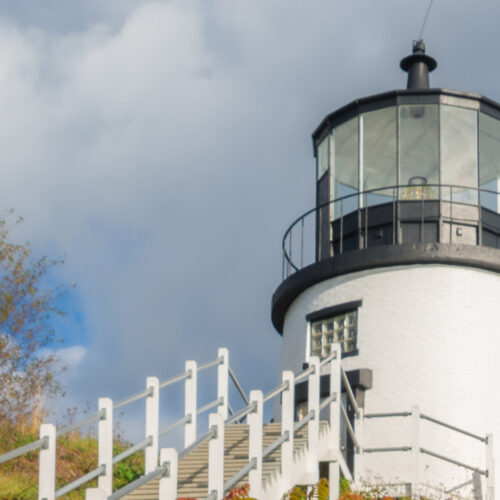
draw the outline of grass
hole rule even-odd
[[[98,448],[97,439],[91,435],[85,435],[74,431],[57,439],[57,451],[56,490],[73,481],[96,468]],[[0,500],[36,500],[38,496],[38,451],[34,451],[0,465]],[[38,435],[10,422],[0,422],[0,455],[38,439]],[[113,467],[113,490],[115,491],[142,475],[144,470],[144,459],[143,452],[138,452]],[[380,498],[391,500],[378,491],[355,493],[351,492],[349,482],[341,480],[341,500],[372,500]],[[308,500],[313,497],[305,488],[295,487],[282,498],[289,500]],[[97,480],[93,480],[63,497],[70,500],[85,499],[85,489],[97,486]],[[225,499],[252,499],[248,494],[248,484],[243,488],[237,488],[227,495]],[[328,480],[322,479],[317,486],[318,499],[328,499]],[[114,443],[114,456],[129,448],[131,444],[118,437]],[[178,499],[182,500],[195,500],[193,499]]]
[[[97,441],[95,437],[74,432],[57,439],[57,455],[56,488],[59,488],[84,475],[97,467]],[[0,499],[5,500],[36,500],[38,496],[38,452],[34,451],[0,465]],[[38,435],[10,422],[0,422],[0,454],[7,452],[34,441],[38,439]],[[113,467],[113,490],[117,490],[143,474],[144,468],[143,453],[138,452]],[[95,479],[64,497],[72,500],[83,499],[87,488],[98,485]],[[114,444],[114,456],[131,447],[129,443],[118,437]]]

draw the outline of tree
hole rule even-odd
[[[63,393],[57,376],[62,368],[54,351],[49,348],[57,341],[51,324],[52,317],[65,314],[57,307],[58,299],[67,291],[59,286],[51,287],[48,283],[49,271],[55,266],[62,265],[62,261],[50,260],[45,257],[34,259],[29,244],[17,244],[9,241],[9,233],[11,228],[20,224],[22,219],[9,224],[8,220],[0,217],[0,421],[25,425],[29,423],[36,427],[43,411],[43,399]]]

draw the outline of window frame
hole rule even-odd
[[[307,362],[312,355],[312,323],[315,322],[325,320],[351,312],[356,312],[355,350],[347,352],[342,352],[341,357],[343,358],[359,355],[358,339],[359,323],[359,314],[358,316],[359,309],[362,305],[362,300],[356,300],[324,308],[307,314],[305,318],[307,322]]]

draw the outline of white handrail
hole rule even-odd
[[[137,444],[132,446],[118,455],[113,458],[113,465],[125,459],[138,451],[144,450],[147,446],[151,444],[152,440],[151,435]]]
[[[216,431],[214,429],[210,429],[199,438],[190,445],[182,450],[178,455],[179,461],[183,458],[188,454],[205,442],[209,440],[216,435]]]
[[[298,383],[308,378],[309,376],[310,375],[314,373],[314,366],[310,366],[310,367],[295,377],[295,383]]]
[[[347,375],[343,367],[341,367],[341,374],[343,383],[352,406],[355,413],[358,417],[360,414],[360,410],[353,392],[350,384],[348,380]]]
[[[249,400],[244,391],[240,383],[231,367],[229,365],[229,374],[236,388],[240,394],[242,398],[247,405],[249,404]]]
[[[237,421],[240,421],[250,413],[256,409],[256,404],[253,402],[249,404],[249,405],[237,412],[232,416],[227,419],[226,418],[225,424],[228,425],[232,424]]]
[[[331,403],[336,400],[337,395],[338,394],[334,393],[332,394],[320,403],[320,410],[322,410],[329,406],[330,404]]]
[[[361,449],[361,447],[358,441],[353,428],[348,417],[347,413],[343,404],[340,404],[340,409],[346,425],[346,428],[355,446],[358,453]]]
[[[6,453],[0,456],[0,464],[11,460],[29,452],[42,448],[47,445],[48,441],[48,437],[44,437],[33,442]]]
[[[252,401],[234,414],[227,400],[227,385],[230,378],[245,399],[241,385],[229,366],[227,349],[219,349],[219,357],[198,366],[195,362],[188,362],[186,371],[161,383],[154,377],[149,377],[145,389],[114,404],[109,398],[100,398],[100,410],[78,422],[56,429],[46,424],[39,440],[1,455],[0,464],[40,448],[40,471],[44,470],[43,495],[50,500],[62,496],[95,478],[99,478],[99,487],[105,494],[108,500],[115,500],[133,491],[155,477],[164,476],[161,480],[162,484],[168,483],[170,488],[177,488],[177,477],[172,481],[169,475],[169,460],[176,464],[204,442],[209,441],[210,457],[217,457],[218,462],[209,466],[212,488],[218,492],[215,498],[226,492],[248,474],[259,492],[262,486],[262,461],[276,450],[281,449],[282,458],[282,476],[291,482],[293,478],[283,467],[291,468],[293,461],[293,446],[294,434],[308,424],[308,450],[309,456],[319,457],[319,414],[329,409],[330,431],[338,431],[338,436],[332,445],[337,458],[335,467],[339,467],[346,476],[352,477],[340,450],[340,430],[337,419],[345,420],[345,427],[355,447],[355,469],[362,468],[362,453],[404,452],[412,451],[417,454],[425,454],[467,469],[486,477],[487,487],[490,497],[494,489],[493,474],[492,436],[483,437],[421,413],[416,406],[412,411],[366,414],[358,405],[353,391],[341,362],[339,348],[322,360],[312,357],[310,366],[295,377],[293,372],[284,372],[282,382],[264,395],[259,391],[252,391]],[[95,421],[99,421],[99,450],[108,450],[112,439],[112,410],[146,398],[148,429],[145,439],[113,457],[99,451],[99,466],[90,472],[55,491],[55,438]],[[405,417],[413,415],[414,424],[418,427],[418,420],[423,419],[486,444],[486,468],[479,468],[416,445],[412,440],[412,446],[363,448],[363,423],[365,419]],[[242,421],[246,416],[250,426],[249,445],[252,451],[246,464],[225,483],[221,483],[221,459],[224,447],[224,426]],[[215,423],[206,432],[192,441],[177,455],[174,449],[161,450],[175,453],[175,457],[167,454],[162,455],[164,463],[158,462],[158,438],[182,425],[188,426],[200,414],[216,407],[218,413],[210,415],[210,421]],[[159,430],[159,390],[180,381],[188,381],[191,385],[189,396],[192,402],[189,413]],[[113,493],[106,485],[108,468],[141,450],[149,450],[149,459],[144,476]],[[270,445],[263,446],[262,406],[266,402],[282,395],[282,432]],[[218,366],[217,399],[197,408],[196,395],[197,376],[200,372],[214,366]],[[295,384],[308,379],[308,414],[298,422],[294,422],[295,404]],[[330,390],[328,396],[321,398],[319,387],[320,369],[329,364]],[[356,417],[356,426],[351,425],[347,410],[340,399],[341,381]],[[227,419],[228,408],[233,415]],[[413,483],[418,487],[418,477]],[[177,465],[173,469],[177,475]],[[356,482],[360,475],[356,472]]]
[[[215,360],[207,362],[198,366],[198,372],[200,372],[211,367],[216,366],[222,363],[223,361],[223,357],[219,357],[215,359]]]
[[[467,469],[485,476],[487,475],[487,471],[469,465],[463,462],[458,461],[440,454],[438,454],[427,449],[421,447],[420,452],[434,457],[453,464]]]
[[[209,410],[222,404],[223,404],[223,398],[219,398],[197,409],[197,415],[199,415]]]
[[[193,414],[188,415],[159,431],[158,426],[158,391],[162,388],[187,379],[208,368],[219,365],[224,362],[224,356],[219,356],[215,359],[200,365],[195,371],[187,370],[161,383],[154,377],[148,378],[148,385],[146,389],[132,395],[109,407],[113,410],[146,398],[147,408],[147,418],[149,422],[150,434],[145,439],[116,456],[109,459],[111,464],[115,464],[128,457],[138,451],[151,449],[146,461],[146,472],[145,476],[135,481],[108,498],[118,498],[135,489],[151,478],[161,473],[164,469],[158,466],[156,455],[157,441],[160,436],[183,424],[189,424],[193,418]],[[106,466],[102,463],[99,467],[54,492],[52,498],[59,497],[97,477],[102,477],[106,472]],[[64,427],[57,432],[57,436],[65,434],[100,419],[106,418],[106,410],[102,409],[94,414],[78,422]],[[4,461],[10,460],[30,451],[44,447],[48,442],[48,438],[44,437],[37,441],[1,456],[0,459]],[[179,454],[180,458],[194,449],[202,443],[213,436],[213,431],[210,431],[194,442]],[[219,397],[214,401],[209,403],[193,412],[195,415],[224,404],[224,397]],[[55,452],[51,450],[51,457]]]
[[[189,423],[190,419],[191,421],[191,416],[189,415],[181,418],[176,421],[165,428],[159,431],[158,435],[161,436],[173,430],[181,425],[185,423]]]
[[[247,464],[224,483],[224,493],[228,492],[232,488],[244,477],[252,470],[256,467],[256,459],[250,459],[249,463]],[[213,498],[213,496],[208,496],[207,498]]]
[[[101,465],[95,469],[66,485],[61,488],[55,492],[55,498],[58,498],[70,492],[88,482],[98,477],[105,472],[105,466]]]
[[[277,449],[285,442],[289,440],[289,434],[287,433],[282,435],[275,440],[271,443],[264,449],[262,453],[262,457],[265,458],[275,451]]]
[[[320,366],[322,367],[326,365],[332,361],[333,360],[337,359],[337,352],[335,351],[320,361]]]
[[[117,500],[122,497],[146,483],[155,478],[166,473],[168,468],[167,465],[163,465],[163,466],[156,469],[150,473],[143,476],[130,483],[116,492],[109,496],[107,500]]]
[[[56,437],[59,437],[81,427],[87,424],[89,424],[106,416],[106,412],[103,410],[101,410],[81,421],[66,426],[61,428],[56,431]]]
[[[114,404],[113,409],[117,409],[126,405],[149,396],[153,392],[152,388],[148,388],[146,389],[141,391],[118,402],[118,403]]]
[[[263,397],[263,401],[266,402],[280,394],[284,391],[288,389],[289,385],[288,382],[284,382],[284,383],[274,389],[270,391]]]
[[[253,458],[231,478],[238,477],[238,480],[245,476],[250,471],[255,472],[255,469],[259,467],[259,460],[263,459],[279,448],[285,443],[289,441],[293,442],[293,438],[288,431],[284,431],[282,435],[275,440],[263,450],[259,453],[261,458]],[[256,410],[258,405],[257,401],[254,401],[224,422],[227,425],[239,421]],[[290,389],[290,382],[287,380],[280,385],[269,391],[266,395],[262,397],[262,404]],[[315,411],[311,410],[308,415],[299,422],[294,425],[293,430],[294,433],[310,422],[315,416]],[[315,367],[311,366],[296,377],[295,381],[304,379],[315,373]],[[323,404],[323,409],[335,399],[336,394],[329,396]],[[334,352],[325,360],[324,365],[336,358],[336,353]],[[217,497],[212,493],[207,498],[207,500]],[[228,491],[225,483],[224,488],[224,492]],[[255,485],[253,485],[253,494],[255,494]],[[261,488],[259,483],[257,489]],[[289,373],[292,377],[294,373]],[[251,436],[248,441],[252,441]],[[249,482],[252,483],[251,477]],[[291,410],[293,413],[293,405]]]
[[[160,389],[161,389],[168,386],[180,381],[184,380],[190,376],[190,371],[186,371],[176,376],[170,378],[159,384]]]
[[[463,488],[469,485],[473,484],[473,479],[466,481],[452,488],[445,491],[445,493],[447,493],[448,494]]]
[[[485,443],[487,442],[487,438],[475,434],[457,427],[446,423],[442,421],[421,413],[420,418],[434,423],[470,437]]]

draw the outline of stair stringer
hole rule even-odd
[[[277,469],[262,486],[261,494],[259,500],[274,500],[281,499],[286,492],[292,489],[295,485],[302,484],[315,484],[319,479],[319,461],[336,461],[338,457],[338,435],[336,440],[328,422],[322,421],[320,427],[318,453],[317,457],[312,457],[306,443],[294,452],[294,456],[291,475],[289,477],[293,478],[289,484],[284,484],[284,479],[281,472],[281,468]],[[317,464],[315,470],[311,471],[310,466],[311,462]],[[337,448],[334,446],[337,442]]]

